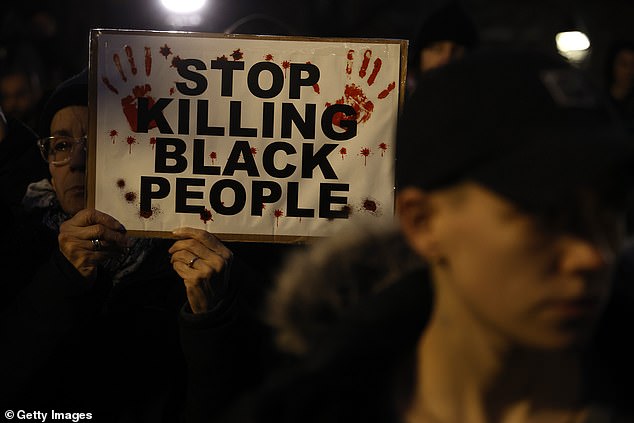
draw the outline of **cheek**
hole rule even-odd
[[[549,267],[545,251],[534,248],[525,241],[526,237],[516,232],[497,231],[484,225],[466,224],[446,239],[445,251],[448,251],[447,260],[452,278],[464,293],[475,301],[483,303],[483,307],[493,310],[511,306],[513,302],[522,302],[529,299],[535,292],[536,288],[544,278]]]
[[[440,52],[432,51],[422,53],[422,58],[421,62],[422,70],[425,71],[436,67],[446,62],[446,58],[444,53]]]
[[[52,176],[51,179],[51,184],[59,201],[63,205],[65,200],[64,195],[64,189],[67,173],[62,170],[68,166],[60,168],[56,168],[52,166],[49,166],[50,171]]]
[[[58,197],[61,195],[60,186],[64,179],[64,176],[62,171],[61,173],[58,169],[51,165],[49,165],[49,171],[51,175],[51,184],[56,193]]]

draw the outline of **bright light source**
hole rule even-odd
[[[206,4],[206,0],[161,0],[161,2],[165,8],[174,13],[180,14],[184,14],[196,12],[203,8]]]
[[[579,51],[587,50],[590,46],[590,42],[587,36],[583,32],[577,31],[571,31],[567,32],[562,32],[557,34],[555,38],[557,47],[560,52],[564,52]]]
[[[561,32],[555,35],[555,39],[557,48],[560,54],[574,64],[580,64],[585,60],[588,55],[590,46],[590,42],[587,36],[583,32],[577,31],[569,31],[567,32]]]

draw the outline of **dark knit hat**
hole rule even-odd
[[[66,80],[57,86],[46,102],[41,114],[38,126],[38,132],[40,137],[45,137],[50,135],[50,125],[53,118],[58,111],[66,107],[75,105],[80,106],[88,106],[88,70],[86,67],[84,70]]]
[[[633,149],[630,136],[601,91],[592,84],[584,74],[559,56],[524,49],[505,50],[493,49],[474,52],[460,60],[425,73],[406,104],[398,129],[396,174],[399,188],[413,185],[428,190],[440,189],[465,180],[475,181],[530,211],[538,211],[553,207],[581,187],[613,187],[631,183]]]
[[[474,22],[459,2],[455,1],[450,1],[430,14],[420,27],[412,44],[412,48],[415,56],[419,56],[420,50],[435,42],[442,41],[452,41],[468,49],[472,49],[476,47],[479,42],[478,32]]]

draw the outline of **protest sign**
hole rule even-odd
[[[92,30],[90,66],[89,194],[88,205],[116,217],[131,233],[140,236],[169,236],[174,228],[188,226],[205,229],[224,240],[288,242],[331,235],[355,221],[368,219],[377,225],[389,224],[394,218],[394,156],[397,119],[404,91],[407,42],[400,40],[353,39],[330,39],[125,30]]]

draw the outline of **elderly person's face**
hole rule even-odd
[[[49,170],[52,177],[51,181],[62,208],[66,213],[73,215],[85,207],[85,174],[86,154],[84,148],[75,148],[69,162],[59,165],[49,163]],[[52,119],[50,127],[51,136],[66,136],[78,139],[86,135],[88,128],[88,106],[70,106],[59,110]]]

